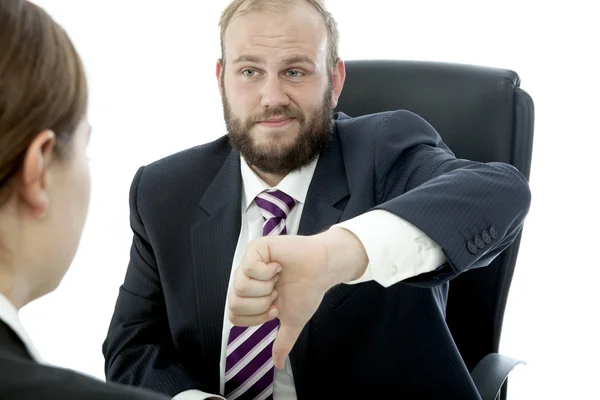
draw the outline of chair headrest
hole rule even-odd
[[[385,60],[346,60],[346,80],[336,111],[341,111],[353,117],[384,111],[404,109],[414,112],[424,118],[434,127],[457,157],[480,161],[496,161],[511,162],[511,157],[514,125],[515,93],[520,83],[519,76],[513,71],[502,69],[450,63]]]

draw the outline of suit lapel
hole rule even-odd
[[[320,156],[308,192],[299,227],[298,234],[303,235],[310,235],[318,233],[323,230],[338,222],[343,212],[343,206],[340,208],[340,202],[349,196],[349,192],[341,147],[337,134],[334,127],[334,134],[331,143]]]
[[[206,191],[199,204],[201,216],[196,224],[191,227],[191,241],[194,260],[194,268],[199,324],[198,331],[199,341],[202,345],[202,362],[206,365],[219,365],[224,311],[232,264],[241,226],[241,195],[242,187],[239,152],[232,150],[227,157],[222,167]],[[219,381],[219,368],[211,368],[210,382],[218,387]]]

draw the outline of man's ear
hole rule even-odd
[[[219,89],[221,96],[223,95],[222,90],[223,85],[222,84],[224,69],[223,59],[219,58],[217,61],[216,68],[216,76],[218,84]]]
[[[19,193],[21,198],[29,207],[35,218],[41,218],[46,214],[49,204],[48,188],[49,180],[48,167],[51,161],[56,143],[55,135],[53,131],[49,130],[44,130],[37,135],[28,147],[24,158],[20,176]]]
[[[332,108],[336,107],[344,85],[346,75],[345,64],[343,60],[339,59],[338,60],[334,69],[332,77],[332,98],[331,100],[332,104]]]

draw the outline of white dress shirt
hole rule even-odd
[[[24,344],[26,349],[34,360],[39,363],[44,363],[32,341],[26,332],[21,322],[16,307],[0,292],[0,320],[13,330],[17,336]]]
[[[355,284],[373,280],[386,287],[408,278],[433,270],[445,263],[445,257],[440,247],[425,234],[413,225],[393,214],[382,210],[375,210],[335,225],[348,230],[355,234],[364,246],[370,263],[362,277],[346,284]],[[240,233],[233,260],[229,285],[231,285],[235,270],[241,261],[247,245],[253,240],[262,236],[263,217],[253,199],[260,193],[271,188],[242,159],[241,170],[243,187],[241,203],[242,221]],[[288,236],[297,234],[308,190],[317,162],[313,162],[300,170],[289,174],[275,187],[296,200],[296,204],[287,217],[286,226]],[[297,400],[291,364],[288,356],[283,369],[274,369],[274,400]],[[224,393],[225,362],[228,337],[232,325],[227,316],[228,303],[226,300],[222,338],[220,370],[220,392]],[[172,400],[203,400],[212,398],[225,399],[219,395],[206,393],[198,390],[188,390],[175,396]]]

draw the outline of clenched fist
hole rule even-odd
[[[340,283],[358,279],[364,272],[369,261],[362,244],[354,234],[342,228],[333,228],[321,234],[310,236],[297,236],[287,235],[262,237],[253,241],[247,246],[245,254],[235,273],[229,294],[229,319],[236,326],[255,326],[278,317],[280,321],[279,331],[273,346],[273,357],[276,368],[282,368],[285,360],[305,325],[319,307],[325,293],[332,287]]]

